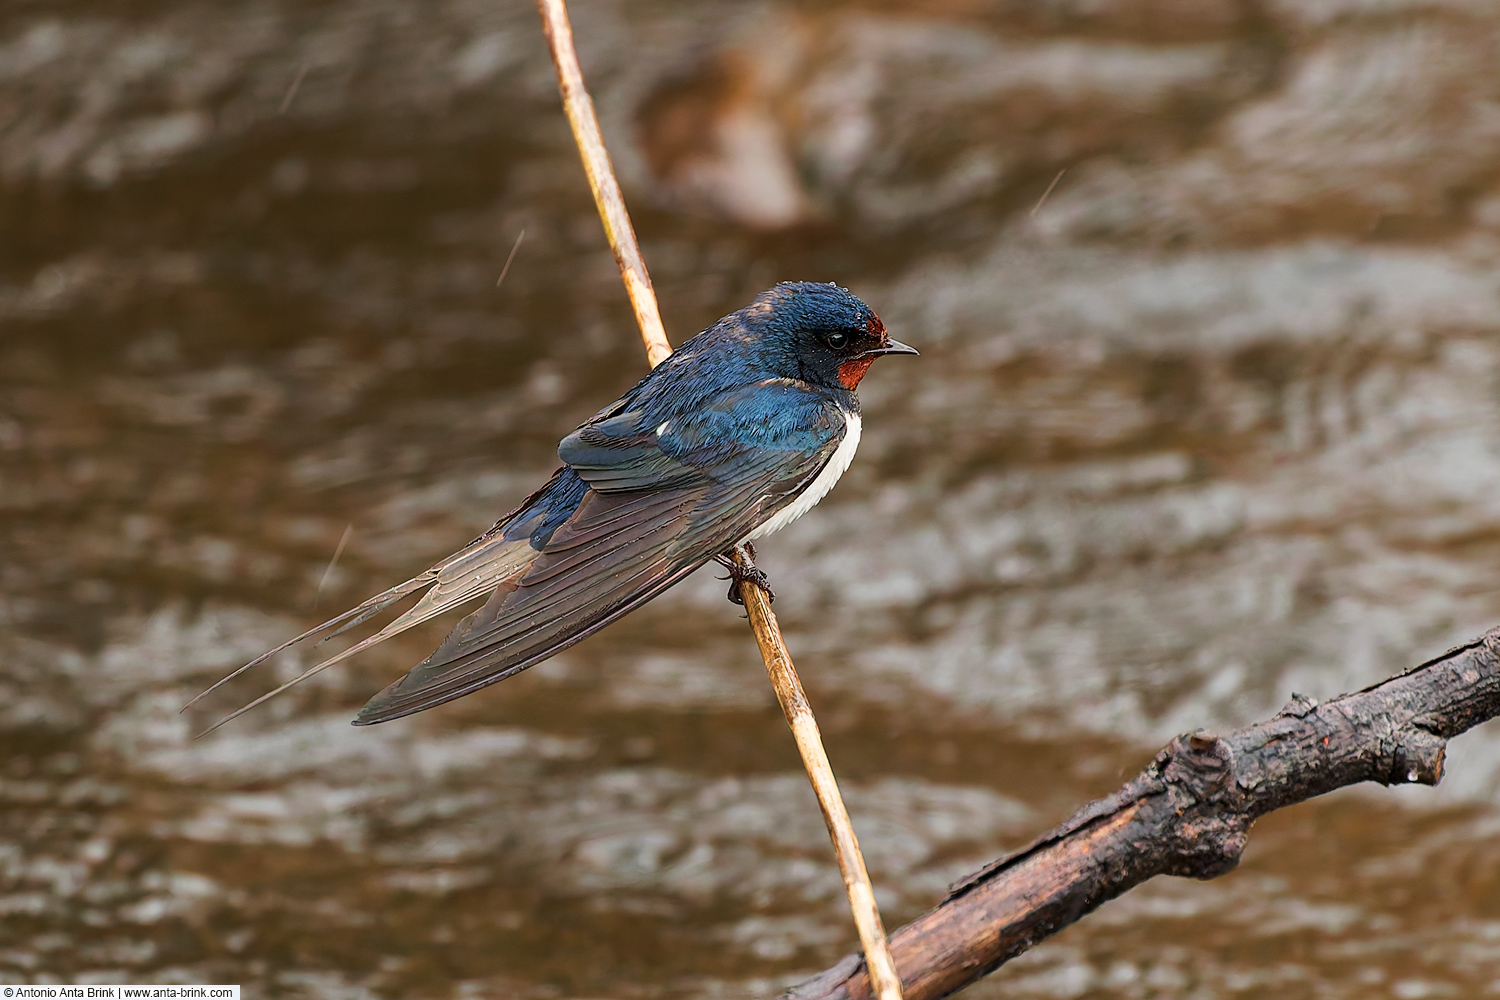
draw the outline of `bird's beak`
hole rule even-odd
[[[883,355],[919,355],[918,351],[914,348],[891,339],[883,346],[864,352],[860,357],[871,357]]]

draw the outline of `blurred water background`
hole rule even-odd
[[[645,373],[644,359],[561,112],[534,8],[524,1],[7,0],[0,10],[0,969],[5,981],[230,982],[262,997],[762,998],[835,960],[856,944],[823,828],[744,623],[709,570],[568,654],[461,703],[371,730],[350,728],[351,711],[434,645],[445,624],[372,652],[198,743],[180,705],[224,670],[443,556],[486,527],[551,472],[558,438]],[[948,883],[1116,786],[1176,732],[1264,718],[1296,691],[1322,698],[1378,679],[1500,621],[1500,8],[1485,0],[855,0],[848,2],[574,2],[579,46],[675,341],[781,279],[838,280],[866,298],[923,359],[879,364],[864,385],[865,442],[855,467],[816,512],[762,546],[783,623],[822,722],[891,926],[936,903]],[[1238,872],[1208,885],[1164,879],[1111,904],[970,991],[975,998],[1472,997],[1500,992],[1500,739],[1491,727],[1457,741],[1442,789],[1352,790],[1262,821]],[[208,706],[222,711],[297,669],[294,656]],[[521,229],[526,237],[502,287],[495,280]]]

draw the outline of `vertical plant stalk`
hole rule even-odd
[[[741,581],[738,589],[773,687],[785,715],[827,825],[850,907],[862,944],[874,994],[881,1000],[902,1000],[902,990],[863,855],[821,739],[820,730],[792,662],[766,592],[753,582]],[[754,566],[744,545],[737,545],[732,553],[734,562],[745,570]]]
[[[592,100],[587,92],[575,49],[564,0],[536,0],[558,77],[562,100],[609,243],[615,257],[644,341],[649,364],[654,367],[672,353],[661,319],[649,276],[599,127]]]
[[[751,582],[741,581],[739,591],[772,684],[787,719],[828,828],[870,973],[871,989],[880,1000],[901,1000],[901,987],[862,854],[819,733],[819,729],[789,655],[766,592]],[[598,210],[639,325],[649,364],[654,367],[671,354],[651,284],[581,73],[564,0],[536,0],[559,79],[562,98]],[[742,546],[736,546],[732,558],[743,569],[754,565]]]

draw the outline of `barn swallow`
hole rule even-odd
[[[353,721],[357,726],[380,723],[429,709],[505,679],[591,635],[658,595],[734,545],[768,535],[799,518],[827,494],[850,464],[861,437],[861,413],[855,390],[877,357],[919,352],[889,338],[881,319],[859,298],[834,284],[782,283],[690,339],[628,392],[560,441],[561,467],[545,485],[471,544],[416,576],[246,664],[194,699],[194,703],[231,678],[299,642],[332,638],[420,592],[416,604],[380,630],[214,724],[214,729],[302,680],[370,646],[467,602],[485,598],[483,605],[460,622],[429,657],[372,698]]]

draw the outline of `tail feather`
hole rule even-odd
[[[702,534],[683,547],[684,512],[704,500],[705,487],[694,490],[668,490],[646,493],[590,493],[567,523],[560,527],[524,575],[498,588],[486,605],[463,620],[428,658],[372,698],[355,719],[355,725],[376,724],[430,708],[503,679],[583,639],[647,601],[695,569],[746,527],[732,519],[715,525],[716,534]]]
[[[489,534],[413,579],[372,598],[357,607],[289,641],[235,670],[189,702],[184,711],[225,683],[280,652],[315,636],[324,641],[361,623],[424,587],[428,588],[415,605],[374,634],[315,666],[214,723],[199,736],[204,736],[300,682],[361,651],[490,592],[525,573],[538,554],[526,538],[510,539]]]
[[[333,638],[373,617],[390,606],[436,580],[436,567],[418,576],[369,599],[360,605],[301,634],[262,654],[222,678],[189,701],[180,711],[185,712],[217,689],[245,672],[284,651],[315,637],[320,642]]]

